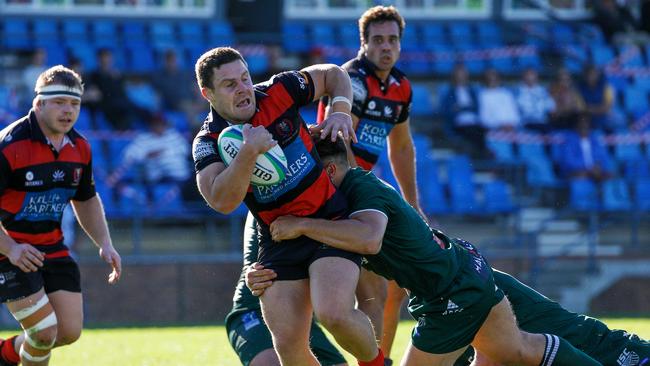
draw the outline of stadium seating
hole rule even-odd
[[[650,179],[650,167],[648,161],[642,158],[639,159],[624,161],[624,176],[627,181],[631,183],[643,179]]]
[[[161,50],[174,49],[177,47],[176,36],[176,32],[171,22],[165,21],[155,21],[149,24],[150,42],[154,50]]]
[[[95,20],[90,23],[90,33],[92,42],[96,47],[101,48],[105,47],[112,48],[116,48],[118,44],[118,38],[117,27],[114,21],[109,19],[103,19],[101,20]]]
[[[632,202],[628,187],[623,179],[610,179],[602,182],[602,209],[609,212],[616,211],[629,211],[632,207]]]
[[[215,20],[211,20],[208,24],[208,39],[209,47],[228,46],[234,46],[236,39],[232,27],[229,23]]]
[[[82,47],[90,43],[89,35],[89,31],[87,22],[83,19],[68,19],[62,22],[62,33],[64,44],[68,47]]]
[[[8,18],[3,20],[3,27],[2,32],[0,32],[2,38],[1,41],[3,46],[10,50],[28,50],[33,49],[34,45],[33,45],[30,31],[28,21],[24,19]]]
[[[591,180],[585,179],[572,179],[569,184],[570,190],[570,208],[580,212],[594,211],[598,211],[600,207],[599,202],[600,202],[596,185]]]
[[[57,44],[63,40],[59,37],[58,25],[57,21],[49,19],[39,19],[41,20],[32,23],[33,29],[33,43],[35,47],[43,47],[54,44]]]
[[[636,209],[637,209],[643,212],[650,212],[650,179],[642,179],[637,181],[634,185],[634,201]]]
[[[413,96],[412,100],[411,115],[415,117],[431,117],[434,113],[434,109],[430,92],[426,86],[414,83],[412,85],[412,90]]]
[[[507,213],[512,212],[515,208],[509,188],[504,181],[499,180],[496,180],[485,183],[483,186],[484,202],[483,210],[484,209],[486,213],[494,214],[499,213]]]
[[[283,49],[290,53],[305,53],[309,51],[311,46],[309,42],[307,29],[305,24],[293,22],[283,23],[283,29],[282,33],[283,37]]]
[[[516,163],[517,161],[514,150],[514,146],[512,142],[508,141],[491,139],[487,139],[486,143],[489,150],[493,153],[495,158],[497,162],[509,164]]]

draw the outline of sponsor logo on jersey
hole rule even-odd
[[[21,208],[15,218],[17,220],[40,221],[56,221],[60,220],[62,214],[70,199],[73,196],[75,189],[69,189],[59,188],[43,192],[27,192]]]
[[[6,272],[0,273],[0,285],[3,285],[8,282],[13,280],[16,276],[16,273],[13,271],[10,271]]]
[[[462,308],[456,304],[450,299],[449,298],[446,311],[443,312],[442,315],[446,315],[455,314],[462,312],[464,309]]]
[[[82,174],[83,168],[76,168],[73,170],[73,174],[72,185],[75,186],[79,185]]]
[[[52,175],[53,182],[60,182],[64,180],[65,176],[65,172],[62,170],[55,170]]]
[[[25,187],[29,187],[42,186],[43,184],[43,180],[34,180],[34,173],[31,171],[27,171],[25,175],[26,182],[25,183]]]
[[[306,149],[301,139],[297,139],[289,145],[282,147],[288,162],[285,179],[277,184],[268,186],[253,186],[253,194],[257,201],[264,203],[271,202],[278,199],[282,195],[287,192],[296,187],[305,176],[314,168],[316,164],[314,160]]]
[[[300,88],[304,90],[305,89],[307,84],[308,84],[308,79],[306,75],[303,72],[299,71],[295,71],[294,74],[296,78],[300,85]]]
[[[249,330],[254,327],[261,324],[260,319],[259,319],[254,311],[252,311],[242,315],[242,320],[244,327],[245,330]]]
[[[295,131],[294,125],[291,120],[285,118],[279,122],[275,124],[275,131],[280,141],[278,142],[287,142],[288,138],[292,137]]]
[[[372,153],[378,155],[386,148],[386,139],[392,127],[392,125],[386,123],[365,119],[360,120],[356,130],[358,141],[358,143],[354,145]]]
[[[217,152],[213,143],[205,140],[201,140],[195,144],[193,150],[193,157],[194,161],[198,161],[207,157],[217,154]]]
[[[639,358],[638,354],[633,351],[630,351],[626,349],[628,348],[624,348],[624,349],[618,357],[617,360],[617,364],[620,366],[635,366],[639,365]]]
[[[393,113],[393,111],[391,107],[387,105],[385,106],[384,107],[384,116],[387,117],[391,117]]]
[[[29,171],[27,171],[25,177],[26,180],[28,181],[32,181],[34,179],[34,175],[33,172]]]
[[[363,104],[363,103],[367,97],[368,93],[366,89],[365,85],[362,79],[358,77],[353,77],[351,78],[351,82],[353,97],[354,101]]]

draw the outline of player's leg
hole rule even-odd
[[[48,294],[49,298],[58,320],[57,335],[55,347],[68,345],[78,340],[82,332],[83,320],[83,305],[82,294],[79,292],[72,292],[63,290],[59,290]]]
[[[441,366],[453,366],[455,362],[463,353],[467,347],[464,347],[458,350],[443,354],[434,354],[423,351],[417,348],[411,343],[410,343],[405,353],[401,362],[401,366],[418,366],[422,365]]]
[[[350,259],[334,256],[317,258],[309,267],[311,297],[317,319],[334,337],[339,345],[356,357],[360,362],[372,362],[383,365],[383,356],[378,348],[373,330],[368,317],[362,312],[355,308],[354,294],[359,275],[359,265]]]
[[[588,366],[601,364],[572,346],[566,341],[556,336],[545,334],[533,334],[520,331],[517,327],[514,315],[506,298],[504,298],[490,310],[489,314],[476,335],[472,344],[478,351],[494,361],[504,365],[521,365],[540,366],[557,365],[581,365]]]
[[[312,321],[310,333],[310,348],[315,355],[322,366],[347,366],[347,363],[344,357],[334,345],[329,340],[322,330],[315,321]]]
[[[387,280],[380,276],[372,272],[362,268],[360,274],[356,290],[356,296],[359,310],[363,311],[369,318],[374,328],[374,331],[378,342],[381,342],[383,331],[383,322],[384,306],[387,296]]]
[[[380,346],[386,358],[390,357],[392,347],[400,319],[402,305],[407,295],[405,290],[399,287],[395,281],[388,281],[388,287],[386,303],[385,302],[383,317],[383,335],[381,338]]]
[[[273,348],[272,338],[271,334],[262,318],[261,310],[257,309],[242,313],[229,317],[226,324],[226,329],[229,339],[230,344],[244,366],[279,366],[280,362]]]
[[[57,335],[57,317],[51,304],[43,289],[35,293],[19,300],[11,301],[6,303],[7,308],[21,325],[24,331],[24,341],[20,347],[19,355],[21,363],[26,366],[37,365],[47,365],[49,362],[50,352],[54,345]]]
[[[269,287],[260,298],[262,306],[263,317],[272,334],[274,348],[278,354],[282,365],[319,365],[309,348],[309,333],[312,316],[312,309],[310,299],[309,282],[306,278],[301,280],[291,280],[275,281],[273,286]]]

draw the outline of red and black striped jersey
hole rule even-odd
[[[307,72],[290,71],[275,75],[268,81],[255,85],[256,105],[256,112],[249,122],[254,126],[264,126],[272,135],[284,152],[288,163],[286,178],[280,183],[270,186],[249,186],[244,202],[260,223],[268,225],[277,217],[287,215],[332,218],[343,213],[346,209],[346,199],[337,191],[324,170],[306,125],[299,113],[299,108],[312,102],[314,95],[313,81]],[[193,157],[197,173],[214,162],[223,162],[218,154],[217,141],[220,132],[231,124],[212,110],[193,142]]]
[[[91,151],[87,140],[73,129],[66,135],[68,142],[57,152],[40,129],[34,112],[32,109],[28,115],[8,126],[0,132],[0,220],[11,238],[20,243],[27,243],[35,246],[46,254],[46,258],[64,257],[69,254],[63,242],[61,222],[63,212],[70,200],[85,201],[95,196],[95,190],[92,174]]]
[[[411,84],[404,74],[397,68],[393,67],[386,82],[377,77],[375,72],[376,66],[369,61],[365,56],[360,56],[347,62],[342,66],[348,73],[351,79],[353,94],[352,112],[359,120],[355,130],[358,142],[351,145],[358,166],[369,171],[376,163],[386,146],[386,139],[395,125],[407,121],[409,117],[412,97]],[[322,121],[324,114],[324,100],[319,104],[318,123]]]

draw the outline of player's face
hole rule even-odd
[[[397,23],[393,21],[387,21],[378,23],[371,23],[368,27],[368,35],[366,43],[362,45],[366,56],[380,71],[390,71],[397,61],[400,55],[401,48],[399,32],[399,27]]]
[[[61,135],[70,131],[78,119],[81,103],[78,99],[69,97],[58,97],[53,99],[41,100],[36,104],[35,110],[37,115],[37,119],[41,128],[46,136],[53,135]]]
[[[210,102],[219,115],[227,120],[240,123],[249,121],[255,113],[255,96],[253,86],[248,69],[241,60],[237,60],[230,63],[224,64],[215,71],[213,78],[212,90],[205,88],[204,95]]]

